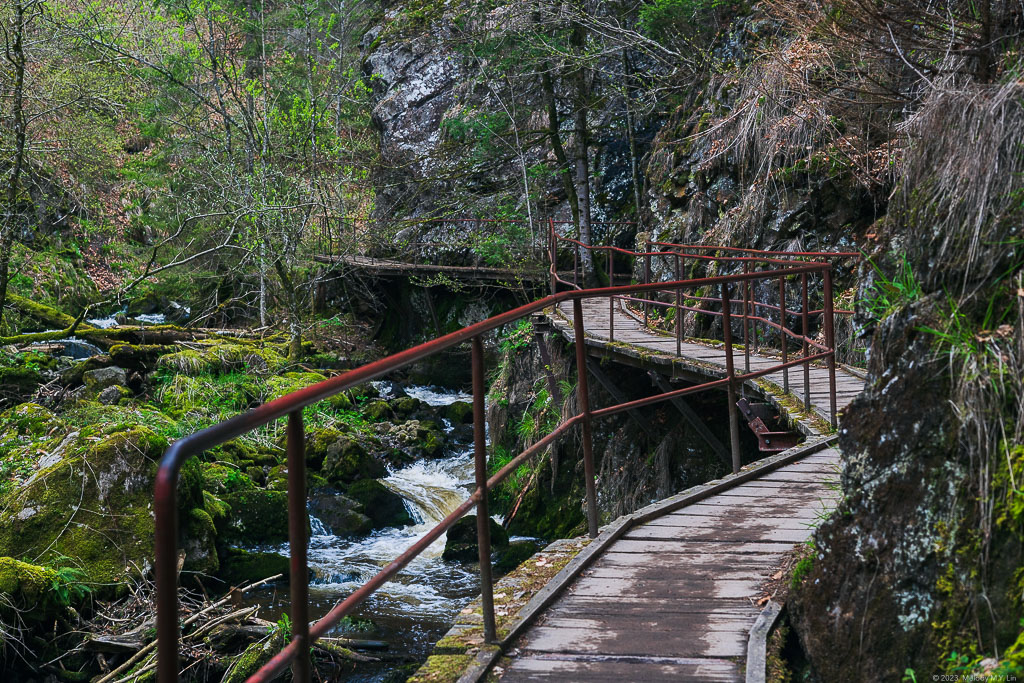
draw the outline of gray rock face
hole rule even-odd
[[[101,404],[108,405],[113,405],[118,403],[121,398],[130,394],[128,390],[121,386],[116,385],[104,388],[98,395],[98,399]]]
[[[83,380],[87,388],[92,391],[98,393],[109,387],[124,386],[127,382],[127,376],[125,370],[119,367],[111,366],[112,367],[101,368],[84,373]]]
[[[425,34],[410,40],[383,38],[367,60],[376,103],[372,116],[373,124],[380,132],[380,145],[383,167],[399,169],[394,180],[399,180],[399,187],[380,189],[383,194],[381,205],[389,209],[412,184],[431,175],[439,168],[440,157],[437,153],[441,138],[441,123],[446,112],[454,102],[454,86],[462,76],[461,57],[442,47],[449,31],[438,27],[438,34]],[[375,29],[366,35],[367,42],[375,40],[382,29]]]

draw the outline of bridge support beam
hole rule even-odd
[[[293,681],[307,683],[311,680],[309,623],[307,546],[308,542],[308,514],[306,508],[306,470],[303,417],[301,409],[288,414],[286,433],[287,444],[289,536],[291,616],[293,637],[298,645],[298,652],[292,664]]]
[[[577,365],[577,402],[582,417],[582,438],[588,526],[588,532],[591,538],[598,537],[598,519],[592,439],[592,420],[589,397],[584,324],[581,299],[577,298],[573,300],[574,341]]]
[[[696,412],[683,398],[670,399],[670,402],[680,414],[693,428],[700,437],[706,442],[716,455],[727,464],[731,464],[731,453],[711,431]],[[664,393],[673,392],[673,387],[657,372],[649,371],[648,374],[657,387]]]

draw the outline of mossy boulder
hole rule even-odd
[[[94,394],[98,394],[103,390],[109,387],[119,386],[123,386],[127,384],[127,374],[124,369],[117,366],[110,366],[85,372],[82,377],[84,383],[88,390]]]
[[[220,567],[216,548],[217,532],[215,524],[210,514],[201,508],[192,508],[181,521],[183,540],[181,548],[185,553],[184,571],[207,575],[212,575],[217,573]]]
[[[158,361],[158,367],[180,374],[196,377],[207,374],[215,375],[242,372],[248,375],[266,375],[276,372],[285,366],[288,360],[273,346],[246,343],[228,342],[214,342],[197,349],[189,349],[161,356]]]
[[[305,453],[307,466],[316,470],[321,470],[329,448],[345,436],[342,432],[333,428],[321,428],[310,431],[305,437]],[[284,448],[285,444],[283,440],[280,444]]]
[[[23,367],[1,367],[0,372],[0,394],[4,403],[8,405],[21,399],[29,398],[44,381],[42,374],[34,369]]]
[[[213,522],[219,536],[224,534],[230,522],[231,509],[229,505],[215,495],[207,491],[203,491],[203,498],[204,500],[203,509],[210,517]]]
[[[266,382],[268,391],[267,400],[271,400],[308,387],[319,383],[326,380],[325,376],[317,373],[307,372],[288,372],[281,375],[268,378]]]
[[[376,479],[386,475],[386,466],[372,455],[357,441],[353,438],[348,436],[342,436],[328,447],[323,463],[322,473],[331,484],[346,484],[363,479]]]
[[[341,537],[347,537],[365,535],[374,529],[374,522],[364,513],[362,504],[334,490],[323,490],[312,496],[308,506],[311,514],[317,518],[328,530],[331,534]]]
[[[56,462],[38,471],[23,485],[8,496],[0,516],[0,555],[38,558],[45,563],[63,556],[69,558],[84,571],[88,581],[106,585],[104,593],[117,592],[109,587],[120,586],[135,567],[145,574],[151,566],[153,554],[154,520],[152,510],[153,485],[158,461],[168,443],[148,428],[138,427],[112,434],[92,443],[80,443]],[[186,482],[185,491],[179,491],[179,500],[190,507],[195,498],[194,485]]]
[[[473,407],[471,403],[464,401],[455,401],[444,408],[444,417],[450,421],[453,425],[466,424],[471,424],[473,421]]]
[[[8,557],[0,557],[0,614],[7,613],[7,616],[38,621],[51,618],[64,612],[68,606],[76,606],[89,592],[82,587],[76,587],[74,580],[55,569],[31,564]]]
[[[252,489],[225,494],[222,499],[231,509],[229,524],[225,534],[225,540],[250,545],[282,542],[288,540],[288,522],[287,493],[283,491]]]
[[[415,522],[407,509],[403,498],[376,479],[366,479],[353,483],[346,491],[346,495],[362,505],[361,512],[371,520],[374,528],[403,527]]]
[[[202,463],[203,488],[218,495],[232,492],[256,488],[255,484],[248,474],[235,467],[219,463]]]
[[[396,415],[406,417],[411,415],[425,406],[426,404],[418,399],[408,396],[392,399],[389,403],[393,411]]]
[[[478,554],[477,519],[475,515],[469,515],[458,520],[448,531],[444,550],[442,556],[444,560],[466,563],[478,562]],[[492,551],[509,547],[509,540],[507,532],[498,524],[493,519],[489,519],[491,545]]]
[[[6,433],[13,432],[21,436],[42,436],[48,434],[61,425],[60,421],[50,410],[36,403],[23,403],[0,414],[0,430]]]
[[[117,343],[110,347],[108,354],[112,362],[119,367],[140,371],[153,367],[161,355],[173,352],[176,347],[156,344],[141,344]]]
[[[409,453],[417,457],[436,457],[443,455],[444,443],[444,436],[436,423],[428,420],[411,420],[404,423],[388,426],[386,436]]]
[[[97,398],[98,402],[104,405],[127,405],[132,396],[132,392],[127,388],[123,386],[111,386],[105,388],[98,393]]]
[[[290,571],[289,558],[276,553],[268,552],[254,552],[236,548],[230,548],[225,552],[222,562],[219,577],[229,584],[236,586],[259,581],[278,574],[283,574],[286,579]]]
[[[389,403],[383,400],[374,400],[369,402],[363,407],[362,412],[367,418],[378,421],[390,419],[393,415],[393,411]]]

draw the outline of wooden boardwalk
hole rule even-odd
[[[828,448],[682,507],[659,514],[610,541],[590,564],[508,648],[499,675],[506,681],[556,680],[561,681],[743,681],[750,630],[762,612],[758,602],[766,583],[796,544],[806,541],[825,512],[836,503],[840,453],[834,448]],[[645,357],[675,358],[676,339],[653,334],[627,313],[616,308],[614,340],[644,352]],[[683,341],[683,360],[711,376],[725,376],[725,350],[713,346]],[[608,300],[587,300],[582,303],[588,345],[613,349],[608,342]],[[830,414],[828,373],[824,367],[810,369],[810,402],[816,413],[827,420]],[[863,379],[851,373],[837,370],[837,404],[840,411],[863,389]],[[569,303],[551,316],[553,323],[571,336],[573,312]],[[779,363],[778,358],[750,354],[751,372]],[[802,399],[803,369],[790,370],[790,391]],[[766,375],[768,381],[782,388],[782,372]],[[811,433],[819,431],[813,421],[803,420],[803,427]],[[742,352],[734,356],[738,371],[745,366]]]
[[[674,337],[658,335],[646,330],[640,322],[617,306],[615,310],[613,341],[665,357],[675,357],[676,341]],[[588,345],[609,348],[609,308],[607,299],[587,299],[581,302]],[[696,368],[711,376],[725,377],[726,354],[723,348],[683,340],[681,355]],[[828,370],[824,367],[811,367],[810,372],[810,403],[817,414],[826,420],[830,418]],[[836,372],[837,388],[837,406],[840,411],[863,390],[864,379],[839,367]],[[568,302],[560,305],[558,311],[550,319],[572,339],[573,306]],[[790,392],[803,401],[803,368],[795,367],[789,370]],[[750,370],[755,371],[779,364],[781,360],[751,353]],[[783,371],[767,374],[764,378],[781,389],[784,384]],[[734,353],[736,371],[744,370],[744,356],[742,350]]]
[[[828,483],[838,478],[838,451],[828,449],[633,528],[609,545],[507,652],[501,678],[505,681],[557,680],[562,681],[742,681],[749,632],[762,610],[756,603],[763,587],[795,543],[805,542],[823,512],[835,504],[837,494]]]

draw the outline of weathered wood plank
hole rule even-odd
[[[689,680],[714,682],[739,680],[738,666],[730,660],[710,658],[669,658],[665,657],[649,658],[634,657],[630,658],[592,657],[580,656],[562,657],[532,654],[516,658],[511,666],[503,672],[502,680],[511,682],[537,680],[603,682],[623,683],[627,681],[684,681]]]

